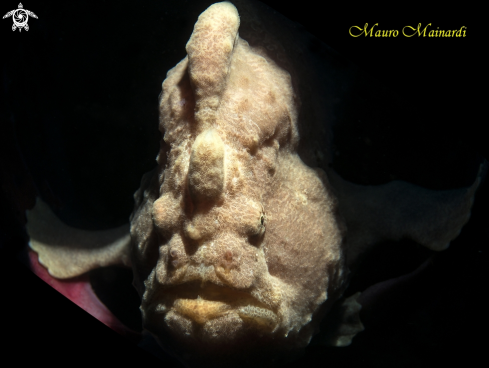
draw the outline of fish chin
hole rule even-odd
[[[232,367],[258,366],[258,362],[269,361],[284,355],[284,346],[290,345],[285,335],[277,333],[277,315],[269,309],[260,308],[250,304],[240,307],[227,303],[202,299],[194,299],[178,298],[173,301],[173,306],[168,309],[161,303],[156,303],[152,313],[154,319],[148,321],[146,329],[153,335],[162,348],[173,353],[180,359],[190,366],[209,367]],[[290,356],[298,354],[302,347],[291,346],[286,355]]]
[[[235,362],[231,363],[227,359],[238,360],[242,358],[249,362],[262,359],[266,356],[268,360],[276,356],[283,355],[284,347],[296,347],[295,352],[300,350],[293,333],[287,336],[284,320],[288,319],[283,313],[283,308],[281,304],[272,307],[268,306],[254,296],[259,294],[258,290],[252,289],[242,290],[209,282],[193,281],[175,285],[163,285],[156,282],[155,270],[145,282],[146,290],[141,307],[143,314],[143,328],[152,334],[162,347],[175,353],[179,358],[190,357],[188,363],[192,366],[192,361],[198,362],[199,366],[209,359],[209,366],[215,367],[216,360],[235,367]],[[302,349],[305,344],[299,344]]]
[[[236,335],[239,330],[245,329],[256,330],[262,333],[272,333],[276,331],[279,325],[279,318],[276,312],[256,298],[252,296],[252,292],[237,290],[230,287],[194,281],[169,287],[158,285],[160,289],[155,300],[148,305],[152,313],[159,318],[163,318],[167,326],[171,329],[176,324],[180,326],[177,330],[181,331],[184,325],[185,335],[194,335],[198,337],[204,330],[203,340],[207,337],[208,333],[218,335],[219,331]],[[230,327],[225,327],[226,323],[230,323]]]

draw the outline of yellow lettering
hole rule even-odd
[[[409,37],[410,37],[414,36],[416,32],[414,32],[414,33],[410,35],[406,34],[405,30],[406,28],[410,28],[410,29],[415,31],[415,28],[414,28],[410,26],[405,26],[402,31],[404,36]]]
[[[373,35],[373,28],[379,23],[376,23],[369,31],[368,28],[368,23],[366,23],[364,28],[363,29],[357,26],[354,26],[350,27],[349,32],[352,37],[358,37],[362,35],[362,34],[366,34],[364,35],[367,36],[369,35],[371,38]],[[352,28],[356,28],[362,31],[357,35],[353,34],[352,32]],[[369,34],[370,32],[370,36]]]
[[[426,33],[427,27],[431,25],[431,23],[430,23],[426,26],[425,27],[422,32],[424,33],[423,36],[424,38],[426,35]],[[422,34],[421,33],[420,30],[421,24],[420,22],[418,25],[418,35]]]
[[[382,37],[391,37],[393,32],[398,32],[395,30],[383,30],[382,33]]]
[[[369,32],[370,32],[370,37],[372,37],[373,33],[373,28],[377,25],[379,24],[377,23],[374,25],[373,25],[371,29],[369,30],[371,31],[365,31],[367,32],[364,34],[368,35]],[[367,28],[368,24],[369,23],[366,23],[365,28]]]
[[[457,37],[465,37],[465,30],[462,29],[467,27],[463,26],[459,29],[461,30],[456,31],[456,35]],[[463,36],[462,36],[462,32],[463,32]]]
[[[405,26],[402,30],[403,35],[406,37],[411,37],[415,35],[426,37],[426,36],[431,37],[465,37],[467,27],[463,26],[458,30],[440,30],[438,26],[436,30],[431,30],[427,29],[433,24],[430,23],[423,28],[420,22],[416,28],[409,26]],[[397,34],[393,35],[397,37]],[[398,33],[394,30],[393,32]]]
[[[364,31],[363,29],[357,26],[354,26],[350,27],[349,32],[352,37],[359,37]],[[351,29],[352,31],[352,28],[356,28],[362,31],[360,34],[356,35],[352,34]]]

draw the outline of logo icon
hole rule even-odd
[[[24,28],[27,32],[29,29],[29,27],[27,23],[28,21],[29,16],[33,17],[37,19],[38,17],[32,12],[28,10],[24,9],[22,3],[19,3],[18,8],[11,11],[4,15],[3,18],[4,19],[8,17],[12,16],[13,20],[12,32],[13,31],[14,31],[18,28],[20,33],[22,28]]]

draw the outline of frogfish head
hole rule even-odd
[[[151,333],[164,348],[170,349],[185,360],[211,366],[236,366],[259,362],[264,363],[276,358],[295,354],[306,346],[315,332],[322,317],[343,292],[346,278],[343,244],[344,226],[337,213],[337,204],[324,171],[307,167],[296,153],[299,137],[297,125],[300,100],[294,91],[289,73],[278,66],[263,49],[252,47],[238,35],[240,18],[233,4],[225,2],[213,5],[200,15],[186,48],[188,56],[167,73],[160,97],[160,130],[163,136],[155,170],[144,177],[140,188],[135,195],[135,209],[131,216],[132,260],[135,286],[140,294],[144,328]]]

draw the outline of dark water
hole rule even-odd
[[[125,223],[133,207],[132,196],[143,173],[153,168],[159,144],[157,101],[166,72],[185,56],[185,47],[198,16],[212,1],[107,2],[70,2],[60,5],[49,2],[23,4],[40,18],[29,20],[30,31],[11,32],[11,20],[5,18],[0,26],[3,42],[2,70],[1,149],[2,159],[1,240],[3,274],[2,317],[13,326],[2,331],[17,360],[68,362],[65,357],[95,364],[125,364],[129,361],[173,367],[172,361],[163,364],[122,337],[118,336],[25,270],[13,256],[25,246],[21,209],[31,203],[34,189],[52,203],[59,216],[70,225],[90,229],[110,228]],[[350,16],[350,3],[341,10],[320,11],[316,2],[304,1],[292,5],[272,4],[273,8],[301,24],[309,31],[367,72],[346,87],[348,92],[335,129],[335,169],[346,179],[362,184],[378,184],[399,178],[433,189],[447,189],[468,186],[474,178],[482,156],[487,154],[486,114],[478,113],[486,100],[479,90],[482,83],[477,29],[463,8],[454,9],[449,19],[423,17],[420,10],[400,18],[380,18],[381,9],[371,9],[360,16]],[[470,222],[447,251],[439,254],[423,282],[403,300],[393,304],[382,320],[356,337],[350,347],[342,349],[310,347],[303,358],[289,366],[330,367],[418,367],[463,357],[468,364],[479,356],[477,332],[486,330],[481,321],[485,313],[483,298],[487,279],[488,215],[489,196],[486,184],[478,193]],[[362,269],[363,278],[352,283],[350,293],[376,282],[412,271],[427,254],[413,243],[387,244],[372,261],[372,270]],[[352,38],[347,31],[353,25],[363,26],[367,22],[383,29],[402,29],[405,25],[429,24],[444,30],[467,26],[466,38]],[[122,308],[116,314],[129,325],[138,325],[137,306],[126,274],[115,273],[113,280],[125,280],[119,294],[127,295],[127,311]],[[97,279],[108,280],[101,288],[111,289],[116,282],[107,277]]]

